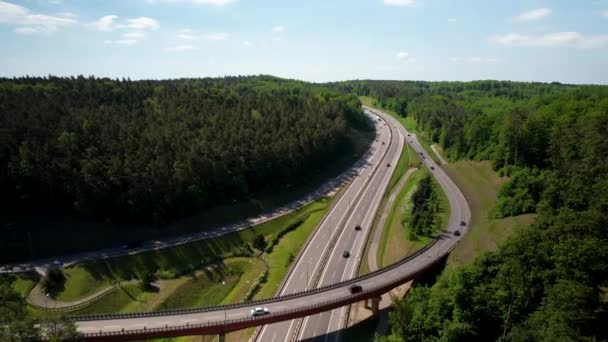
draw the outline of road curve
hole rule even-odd
[[[468,229],[468,225],[462,227],[460,222],[470,222],[470,211],[464,196],[443,170],[438,167],[418,142],[415,135],[406,133],[406,139],[418,153],[422,153],[424,166],[435,169],[431,172],[445,192],[451,207],[450,221],[439,238],[429,246],[400,262],[364,276],[297,294],[288,294],[272,299],[250,303],[211,308],[142,314],[110,315],[95,317],[81,318],[76,322],[78,330],[83,333],[88,340],[122,340],[122,341],[156,337],[166,337],[227,332],[260,325],[284,321],[291,321],[296,318],[331,310],[368,298],[376,297],[407,281],[411,280],[446,256],[456,245]],[[386,114],[366,108],[367,111],[381,116],[393,129],[402,130],[402,126],[395,120]],[[341,326],[340,319],[334,318],[326,326],[320,325],[323,335],[334,332]],[[251,317],[249,311],[253,306],[262,306],[268,308],[272,314],[259,317]],[[361,293],[354,295],[350,293],[349,288],[354,282],[364,288]],[[375,212],[365,212],[363,219],[370,221],[369,217],[375,216]],[[266,335],[265,341],[280,340],[277,336]],[[308,281],[294,280],[300,284],[300,288],[306,288]],[[351,185],[348,190],[353,197],[356,188]],[[331,272],[333,264],[325,268],[325,273]],[[348,201],[351,197],[344,195],[340,201]],[[365,196],[358,196],[357,203],[364,201]],[[336,310],[338,318],[345,310]],[[458,229],[462,234],[458,236],[453,235]],[[389,170],[385,165],[377,170]],[[354,231],[350,226],[345,230]],[[310,330],[302,329],[303,334]],[[340,241],[349,241],[340,237]],[[305,279],[298,270],[301,279]]]

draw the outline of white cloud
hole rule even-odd
[[[548,16],[552,13],[552,10],[548,8],[541,8],[537,9],[522,13],[516,17],[512,18],[512,21],[517,22],[524,22],[535,21],[539,20]]]
[[[199,4],[212,6],[219,7],[225,6],[236,2],[238,0],[146,0],[147,2],[152,4],[164,2],[162,3],[175,3],[190,2],[195,4]]]
[[[274,26],[272,29],[273,32],[279,33],[284,32],[285,28],[282,26]]]
[[[243,46],[247,47],[251,47],[254,45],[249,41],[243,41],[242,44]]]
[[[404,51],[400,51],[399,53],[398,51],[396,58],[401,61],[408,62],[415,62],[415,58],[409,53]]]
[[[606,18],[608,18],[608,10],[604,10],[600,12],[600,15]]]
[[[46,33],[51,33],[63,28],[75,25],[77,22],[74,18],[67,16],[51,16],[43,14],[32,13],[28,8],[3,1],[0,1],[0,24],[6,24],[16,26],[15,32],[21,34]]]
[[[118,40],[114,42],[117,44],[130,46],[135,44],[138,43],[138,40],[134,39],[124,39],[122,40]]]
[[[608,34],[587,36],[576,32],[560,32],[541,35],[524,35],[515,33],[511,33],[503,35],[499,35],[491,37],[490,40],[503,45],[512,46],[531,46],[554,47],[559,46],[566,47],[595,48],[608,45]]]
[[[120,26],[115,22],[119,17],[115,15],[106,15],[91,24],[95,28],[100,31],[110,31],[119,28]]]
[[[472,63],[495,63],[499,61],[499,59],[495,58],[488,58],[480,57],[476,56],[476,57],[467,58],[457,57],[452,57],[451,56],[450,61],[454,63],[463,63],[467,62]]]
[[[126,27],[130,28],[131,29],[157,29],[160,27],[160,23],[156,20],[148,17],[139,17],[137,18],[127,19],[127,22]]]
[[[194,51],[199,49],[198,47],[191,45],[177,45],[179,46],[170,47],[165,50],[175,52],[184,51]]]
[[[452,23],[457,21],[457,19],[455,18],[448,18],[448,22],[451,22]]]
[[[388,6],[409,6],[414,4],[415,0],[384,0],[384,4]]]
[[[145,33],[144,32],[136,31],[134,32],[128,32],[124,34],[123,35],[124,38],[137,39],[141,39],[145,37]]]
[[[229,36],[229,34],[224,32],[219,32],[215,33],[211,33],[204,36],[205,39],[208,40],[217,41],[226,40]]]

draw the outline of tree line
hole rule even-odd
[[[394,104],[407,102],[407,110],[398,114],[415,118],[419,130],[430,139],[441,145],[451,159],[466,158],[491,161],[498,173],[512,176],[500,191],[496,215],[501,217],[536,211],[537,215],[531,226],[517,233],[497,250],[480,256],[473,264],[444,275],[431,287],[416,286],[391,314],[392,332],[384,341],[593,341],[608,339],[606,327],[608,272],[608,131],[608,87],[490,81],[466,82],[409,82],[353,81],[331,85],[339,89],[377,98],[379,104],[395,111]]]
[[[351,129],[371,129],[356,97],[322,86],[267,76],[145,81],[117,80],[89,77],[0,78],[0,160],[1,216],[7,224],[38,212],[74,214],[96,219],[114,221],[161,222],[170,221],[209,207],[248,198],[263,190],[284,189],[352,148],[348,136]]]

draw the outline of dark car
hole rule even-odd
[[[390,167],[391,166],[390,163],[387,163],[387,167]]]
[[[348,258],[350,256],[350,252],[348,251],[344,251],[343,253],[343,257],[346,258]]]
[[[360,231],[362,229],[360,225],[356,225],[354,229],[357,231]]]
[[[435,169],[432,165],[430,168],[431,170],[435,170]]]
[[[461,234],[459,230],[454,231],[454,236],[460,236]]]
[[[422,159],[425,159],[425,156],[422,156]]]
[[[412,135],[408,133],[407,136],[411,136]]]
[[[385,142],[382,142],[382,145],[385,145]]]
[[[420,153],[418,154],[422,156],[424,154],[422,152],[418,152]]]
[[[359,285],[353,285],[349,287],[351,294],[354,294],[362,292],[362,287]]]
[[[462,226],[466,226],[466,222],[465,221],[461,221],[460,224]]]
[[[143,247],[143,241],[138,241],[140,240],[136,241],[129,242],[124,245],[123,244],[123,249],[129,250]]]

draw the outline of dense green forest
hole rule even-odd
[[[167,222],[209,207],[250,197],[261,191],[285,189],[351,149],[353,144],[347,138],[351,129],[371,129],[355,96],[317,85],[265,76],[153,81],[112,80],[89,77],[63,78],[56,77],[0,79],[0,186],[2,190],[0,216],[7,224],[40,212],[78,215],[105,221]]]
[[[419,183],[417,189],[412,195],[412,202],[411,215],[409,225],[410,229],[408,232],[408,236],[410,240],[414,240],[422,236],[430,237],[437,227],[436,215],[439,209],[439,199],[433,185],[432,179],[430,175],[426,175]]]
[[[513,237],[496,251],[479,257],[474,264],[444,275],[431,287],[416,286],[391,315],[392,332],[387,341],[593,341],[607,339],[608,232],[608,87],[487,81],[469,82],[438,82],[351,81],[331,85],[343,91],[376,98],[379,106],[393,110],[403,116],[413,116],[421,133],[443,147],[450,159],[465,158],[491,160],[495,169],[511,177],[500,193],[495,215],[501,217],[529,212],[538,214],[533,224]]]

